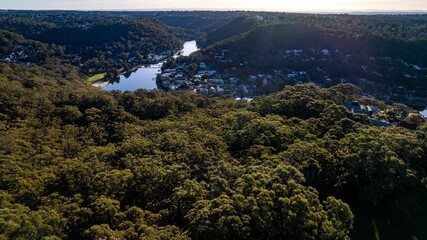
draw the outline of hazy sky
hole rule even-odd
[[[146,9],[233,9],[256,10],[293,11],[338,11],[342,10],[346,11],[369,10],[427,10],[427,0],[0,0],[0,9],[78,9],[82,10],[97,9],[101,10],[122,9],[137,9],[141,10]]]

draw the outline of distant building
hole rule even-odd
[[[304,51],[299,49],[294,49],[296,50],[286,50],[286,54],[288,54],[299,55],[304,53]]]
[[[322,52],[325,56],[329,56],[330,55],[330,51],[327,49],[323,49]]]
[[[363,109],[362,111],[362,107],[359,102],[353,101],[349,101],[345,103],[345,107],[351,111],[351,112],[356,113],[365,113]]]
[[[265,86],[268,84],[268,80],[267,79],[263,79],[262,81],[262,85]]]
[[[207,67],[207,65],[203,62],[202,61],[199,65],[199,68],[202,69],[206,69]]]
[[[371,114],[377,114],[381,113],[381,108],[380,110],[377,106],[369,105],[367,107],[366,105],[368,113]]]
[[[379,114],[381,111],[378,107],[371,105],[363,105],[356,101],[349,101],[345,103],[345,107],[351,111],[351,112],[356,113],[371,115],[375,114]]]

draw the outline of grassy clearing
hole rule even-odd
[[[106,73],[99,73],[101,74],[97,74],[87,78],[85,82],[90,84],[94,84],[93,83],[102,79],[106,77],[105,76],[108,74]]]

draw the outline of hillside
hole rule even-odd
[[[427,124],[419,112],[427,103],[427,15],[366,16],[245,12],[240,11],[220,12],[201,11],[151,12],[0,11],[0,239],[83,239],[146,240],[289,239],[293,240],[390,239],[427,239]],[[167,59],[157,78],[158,87],[166,90],[105,91],[89,86],[89,82],[114,78],[136,67]],[[189,56],[171,57],[189,37],[203,48]],[[420,108],[416,110],[401,103],[407,103]]]
[[[234,19],[230,22],[212,31],[208,32],[207,36],[206,37],[206,41],[204,44],[208,45],[236,36],[252,30],[259,25],[262,24],[262,21],[258,20],[254,17],[240,17],[235,19]]]
[[[288,49],[315,49],[319,50],[323,49],[338,50],[346,54],[350,54],[354,56],[367,57],[371,56],[382,57],[402,58],[407,61],[423,65],[427,65],[427,51],[424,46],[427,44],[427,40],[417,41],[405,41],[394,39],[388,39],[367,35],[354,35],[350,33],[335,31],[313,26],[308,26],[289,24],[271,24],[258,27],[253,26],[247,34],[237,37],[232,34],[222,33],[223,40],[235,36],[217,47],[221,48],[230,49],[236,52],[248,55],[258,55],[269,54]],[[248,26],[244,24],[239,26],[244,29]],[[221,39],[218,35],[216,39]]]
[[[11,55],[22,55],[22,57],[15,56],[10,59],[10,62],[40,65],[45,64],[45,58],[73,65],[78,68],[82,74],[89,75],[108,73],[109,78],[113,78],[121,71],[131,69],[136,66],[143,64],[151,63],[154,55],[170,56],[181,47],[182,42],[177,36],[183,33],[173,29],[151,18],[134,18],[127,16],[110,16],[105,12],[105,16],[90,13],[80,14],[70,12],[62,16],[54,14],[38,15],[31,12],[26,14],[6,15],[0,14],[0,27],[3,41],[8,45],[2,46],[1,58],[7,58]],[[23,45],[38,45],[38,52]],[[40,51],[47,52],[40,55]],[[27,44],[19,44],[23,41]],[[16,42],[18,38],[20,42]]]
[[[221,26],[225,23],[226,19],[207,18],[203,18],[195,16],[161,16],[156,19],[169,26],[177,27],[202,31],[210,31],[217,28]]]
[[[248,15],[248,13],[243,11],[231,11],[227,12],[217,11],[176,11],[164,12],[154,12],[150,16],[169,26],[200,32],[205,34],[215,30],[222,27],[237,18],[244,17]]]
[[[83,85],[73,68],[54,66],[50,68],[30,67],[0,63],[0,150],[0,238],[5,239],[245,239],[345,239],[353,235],[354,239],[371,239],[377,234],[386,239],[409,239],[411,235],[422,240],[425,236],[425,216],[427,191],[425,185],[426,171],[427,133],[425,124],[415,131],[398,128],[383,129],[371,126],[365,116],[351,113],[341,105],[348,99],[356,100],[360,98],[360,90],[351,85],[341,85],[323,90],[313,85],[298,85],[269,96],[255,98],[252,102],[240,101],[225,97],[206,97],[191,93],[167,94],[159,91],[105,92]]]
[[[209,68],[216,71],[217,75],[224,79],[219,88],[236,96],[251,97],[276,92],[287,85],[294,85],[298,83],[314,83],[323,87],[328,87],[343,83],[351,83],[357,85],[367,94],[376,98],[390,103],[397,102],[404,103],[420,110],[424,109],[427,103],[427,59],[427,38],[422,33],[425,29],[425,25],[411,26],[412,29],[401,30],[398,34],[391,36],[382,29],[391,27],[381,23],[381,30],[375,31],[372,26],[360,27],[361,23],[357,22],[358,17],[348,16],[321,16],[315,21],[313,16],[307,15],[308,20],[302,17],[296,19],[274,20],[265,19],[254,25],[243,23],[237,19],[230,27],[225,26],[206,35],[213,43],[201,50],[200,54],[187,59],[182,60],[179,64],[203,63]],[[338,21],[337,25],[330,26],[329,18],[333,17]],[[406,33],[420,31],[417,37],[410,38]],[[371,24],[366,17],[361,20]],[[385,19],[394,20],[388,16],[379,19]]]
[[[70,27],[66,26],[59,26],[42,32],[31,37],[37,40],[48,43],[62,45],[72,49],[83,47],[88,47],[97,48],[101,45],[108,44],[108,45],[131,42],[133,46],[130,48],[125,46],[126,50],[132,50],[132,48],[148,52],[155,51],[158,53],[169,50],[177,46],[180,41],[174,36],[173,30],[157,21],[148,18],[139,20],[127,19],[123,19],[117,22],[113,20],[109,21],[88,21],[88,23]],[[151,44],[153,49],[146,49],[140,44],[145,40],[147,44]]]

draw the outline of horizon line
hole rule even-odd
[[[294,13],[331,14],[361,13],[386,13],[395,14],[404,13],[415,14],[419,13],[423,14],[427,14],[427,9],[423,10],[405,9],[407,10],[393,10],[371,9],[350,10],[346,9],[336,10],[303,10],[293,9],[286,10],[264,9],[242,9],[212,8],[169,8],[135,9],[54,9],[56,8],[48,9],[4,9],[0,8],[0,11],[64,11],[87,12],[178,12],[182,11],[193,12],[201,11],[222,12],[228,12],[232,11],[236,12],[262,12],[285,13]]]

